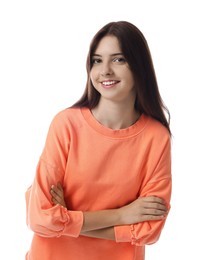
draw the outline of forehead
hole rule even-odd
[[[118,39],[114,36],[106,36],[102,38],[97,46],[97,47],[94,54],[103,55],[107,55],[115,53],[117,53],[121,52],[121,50]]]

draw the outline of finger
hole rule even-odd
[[[65,199],[62,199],[58,196],[55,194],[56,195],[52,196],[51,201],[56,205],[57,204],[62,206],[66,208],[67,208],[67,206],[64,200]]]
[[[60,190],[63,192],[63,187],[61,183],[59,182],[58,181],[57,186],[59,189]]]
[[[55,204],[56,205],[60,203],[53,197],[51,199],[54,205]]]
[[[60,204],[61,200],[62,202],[64,198],[63,195],[64,194],[59,194],[57,193],[52,189],[51,188],[51,192],[50,192],[52,196],[53,199],[54,197],[56,201],[57,200]]]
[[[159,216],[163,216],[167,214],[167,210],[155,209],[144,209],[143,214],[144,215],[148,215]]]
[[[150,196],[148,197],[143,197],[143,200],[148,202],[155,203],[153,202],[158,203],[159,203],[164,205],[165,203],[165,202],[162,198],[154,196]]]
[[[56,194],[52,189],[51,192],[50,191],[52,198],[52,199],[59,200],[60,196],[59,198],[58,194]]]
[[[151,203],[149,202],[145,204],[144,207],[145,208],[150,209],[154,209],[163,211],[167,211],[167,207],[163,204],[154,202]]]
[[[63,190],[59,189],[58,186],[52,185],[51,190],[55,193],[60,197],[61,197],[65,196],[63,194]]]
[[[145,197],[147,198],[143,198],[143,202],[145,203],[144,206],[150,208],[156,208],[163,209],[167,209],[166,203],[163,199],[156,197]]]
[[[53,194],[51,199],[54,203],[55,201],[55,205],[56,204],[64,205],[65,204],[63,199],[58,196],[59,195],[54,194],[54,196]]]
[[[165,215],[158,215],[160,216],[152,215],[144,215],[143,217],[142,215],[141,222],[148,221],[152,221],[161,220],[165,218],[167,216]]]

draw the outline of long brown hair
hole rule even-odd
[[[92,66],[92,57],[101,39],[105,36],[110,35],[115,36],[118,40],[123,54],[133,74],[135,81],[135,86],[137,91],[135,105],[136,110],[157,120],[165,126],[171,134],[169,125],[170,119],[170,112],[164,104],[159,92],[156,76],[149,47],[145,38],[141,31],[134,25],[126,21],[120,21],[118,22],[112,22],[107,24],[98,31],[91,42],[86,64],[87,72],[87,81],[85,90],[83,96],[71,107],[87,107],[90,109],[96,107],[100,99],[100,93],[94,88],[90,79],[90,73]]]

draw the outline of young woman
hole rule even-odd
[[[30,250],[27,254],[26,259],[34,260],[65,260],[94,260],[98,259],[109,260],[143,260],[145,245],[154,243],[158,240],[166,219],[170,207],[171,189],[171,154],[169,121],[165,113],[169,114],[161,99],[148,46],[144,37],[137,27],[127,21],[109,23],[99,30],[92,40],[87,60],[87,72],[88,76],[85,92],[79,101],[71,107],[59,112],[52,121],[48,133],[46,143],[39,161],[33,183],[26,193],[27,211],[27,223],[34,233]]]

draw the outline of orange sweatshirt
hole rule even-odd
[[[158,196],[164,199],[169,207],[171,194],[171,158],[170,137],[167,129],[155,120],[142,114],[138,121],[133,125],[125,129],[113,130],[103,126],[96,121],[89,109],[69,108],[58,113],[51,122],[44,148],[38,164],[35,177],[31,187],[26,191],[27,219],[27,224],[34,234],[30,248],[26,256],[26,260],[94,260],[98,259],[109,260],[144,260],[144,249],[146,244],[151,244],[157,241],[166,220],[143,222],[138,224],[118,226],[114,226],[116,241],[79,236],[83,223],[83,212],[117,208],[121,207],[141,196]],[[69,210],[59,205],[52,206],[50,191],[51,185],[55,184],[59,181],[63,184],[65,197]]]

